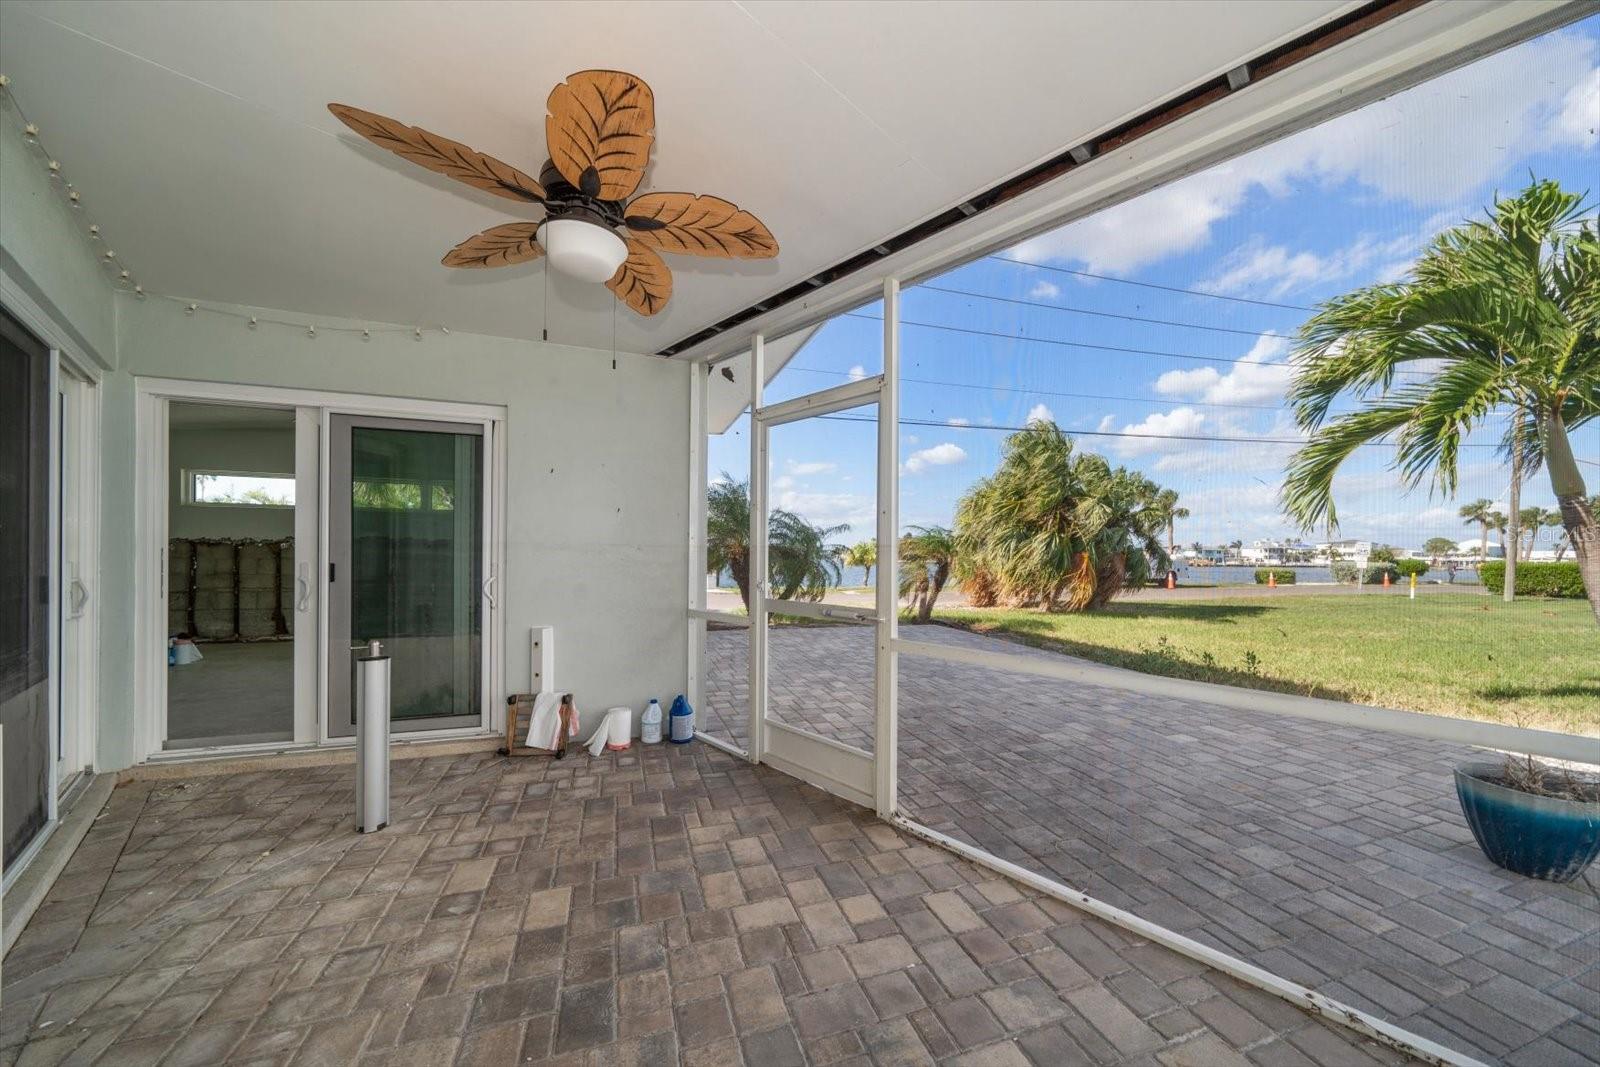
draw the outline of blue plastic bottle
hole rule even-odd
[[[694,713],[685,696],[680,695],[675,698],[670,711],[670,740],[674,743],[681,744],[693,741],[695,732]]]

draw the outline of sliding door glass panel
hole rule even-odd
[[[48,507],[50,394],[47,349],[9,317],[0,312],[0,723],[3,729],[3,859],[7,870],[48,823],[51,753],[49,707],[49,552]]]
[[[168,404],[168,638],[178,639],[167,669],[167,749],[180,749],[290,741],[294,738],[293,592],[289,580],[293,572],[297,508],[294,477],[297,429],[294,409],[173,401]]]
[[[767,431],[768,482],[767,719],[869,753],[874,747],[875,719],[876,514],[877,404],[771,426]]]
[[[484,438],[478,427],[342,417],[334,421],[331,531],[334,535],[331,616],[334,622],[330,663],[343,663],[330,733],[348,733],[353,727],[354,657],[349,647],[378,639],[392,659],[391,716],[396,730],[467,727],[481,722],[483,694]]]

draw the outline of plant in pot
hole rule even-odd
[[[1466,764],[1455,769],[1456,790],[1466,820],[1483,852],[1493,863],[1519,874],[1556,882],[1575,880],[1600,852],[1600,779],[1524,756],[1507,755],[1502,762],[1485,761]]]

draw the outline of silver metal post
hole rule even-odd
[[[384,655],[380,641],[373,640],[367,646],[356,646],[367,653],[358,659],[356,694],[358,712],[356,770],[356,826],[359,832],[368,833],[383,829],[389,821],[390,772],[389,763],[391,657]]]

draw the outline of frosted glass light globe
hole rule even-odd
[[[611,278],[626,258],[627,250],[624,241],[609,228],[581,219],[557,218],[548,221],[538,229],[537,238],[555,269],[586,282],[605,282]]]

